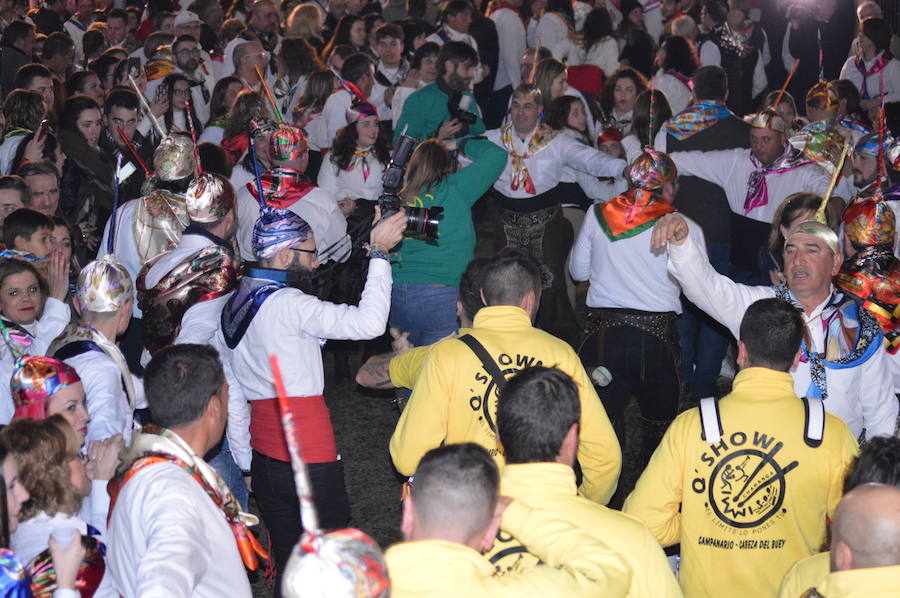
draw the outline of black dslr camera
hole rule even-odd
[[[443,208],[439,207],[425,208],[405,206],[398,194],[403,186],[405,169],[416,143],[414,139],[402,134],[383,176],[383,194],[377,199],[381,210],[382,218],[386,218],[398,212],[401,208],[405,209],[408,218],[405,234],[409,236],[424,236],[431,240],[436,239],[438,235],[439,220],[442,216]]]

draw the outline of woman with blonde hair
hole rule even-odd
[[[297,37],[305,39],[320,54],[327,42],[321,37],[325,27],[325,18],[323,12],[317,5],[310,3],[304,3],[294,8],[287,19],[287,25],[284,33],[285,37]]]
[[[409,340],[416,346],[431,344],[457,330],[456,301],[460,277],[474,254],[475,234],[471,212],[472,205],[487,191],[505,167],[508,155],[505,150],[487,140],[476,139],[440,141],[432,139],[419,144],[408,162],[406,186],[399,192],[404,204],[419,207],[444,209],[439,224],[440,235],[436,240],[421,236],[405,238],[399,249],[400,259],[392,265],[393,273],[390,325],[409,334]],[[454,172],[456,162],[450,152],[455,150],[464,153],[472,162],[464,168]]]
[[[48,548],[51,536],[58,530],[71,529],[86,537],[93,537],[91,560],[102,560],[104,534],[77,516],[83,499],[91,493],[92,483],[87,472],[88,468],[99,479],[108,480],[114,475],[119,456],[112,452],[104,453],[102,460],[96,453],[86,459],[81,453],[77,435],[62,416],[56,415],[44,420],[19,419],[2,430],[4,442],[19,464],[21,481],[31,498],[22,506],[19,525],[11,537],[11,548],[23,562],[29,562]],[[96,589],[95,597],[116,596],[109,576],[105,574]]]
[[[559,61],[553,58],[547,58],[539,62],[535,70],[534,83],[540,91],[544,110],[546,110],[554,100],[564,95],[567,87],[566,79],[567,75],[566,65]]]

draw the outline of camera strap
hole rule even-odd
[[[481,343],[470,334],[466,334],[457,339],[464,343],[475,355],[481,362],[486,372],[490,374],[498,391],[503,389],[507,381],[505,377],[497,363]]]

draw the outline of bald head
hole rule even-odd
[[[831,570],[836,571],[900,565],[900,489],[882,484],[864,484],[846,494],[837,508],[832,525]]]

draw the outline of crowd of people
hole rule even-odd
[[[248,596],[264,577],[275,596],[688,596],[900,596],[900,71],[896,2],[715,0],[449,0],[445,2],[342,0],[0,0],[0,426],[0,586],[6,596]],[[370,389],[353,400],[395,399],[399,417],[387,450],[396,471],[401,542],[381,548],[356,525],[326,394],[326,379]],[[627,437],[638,465],[626,482],[622,447]],[[640,417],[625,415],[634,398]]]

